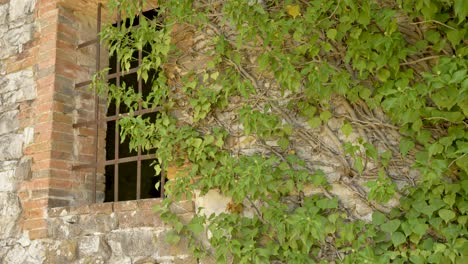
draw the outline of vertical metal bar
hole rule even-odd
[[[163,170],[161,170],[161,177],[160,175],[161,179],[160,181],[161,194],[161,198],[164,198],[164,193],[165,177],[165,171]]]
[[[117,118],[115,122],[115,147],[114,145],[115,153],[115,157],[114,157],[116,162],[114,166],[114,201],[118,201],[119,179],[119,165],[118,161],[119,157],[119,142],[120,144],[119,135],[119,128],[118,121],[119,123],[119,118]],[[116,57],[117,55],[116,62],[116,74],[117,72],[116,81],[116,85],[118,89],[120,86],[120,62],[118,57],[119,55],[117,52]],[[120,29],[121,23],[121,14],[119,9],[117,17],[117,25],[118,29]],[[119,114],[120,109],[119,108],[119,104],[116,104],[116,116],[120,115]]]
[[[139,145],[138,149],[137,160],[137,182],[136,186],[137,190],[136,191],[137,195],[136,199],[140,199],[141,197],[141,148]],[[143,7],[142,0],[140,0],[139,3],[140,8],[139,15],[139,26],[141,26],[142,16],[142,11]],[[138,92],[142,97],[142,82],[141,75],[139,79],[138,77]],[[141,48],[138,52],[138,66],[139,68],[142,62],[142,50]],[[140,99],[139,104],[138,110],[141,111],[142,109],[142,99]]]
[[[93,184],[94,185],[93,198],[93,202],[96,203],[97,181],[98,158],[99,150],[99,96],[95,86],[94,94],[95,128],[95,139],[94,137],[95,153],[94,181]],[[101,30],[101,10],[102,4],[99,2],[97,12],[97,36],[98,40],[96,43],[96,72],[100,72],[100,58],[101,56],[100,51],[101,47],[99,38],[99,34]]]

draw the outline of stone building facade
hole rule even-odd
[[[170,230],[150,208],[162,201],[157,199],[104,203],[104,167],[97,167],[97,174],[90,168],[77,170],[76,167],[92,163],[101,164],[104,158],[104,132],[96,139],[94,126],[73,126],[94,119],[94,93],[87,89],[76,89],[75,84],[89,80],[96,69],[96,47],[90,46],[79,50],[78,45],[96,38],[97,26],[96,22],[98,1],[105,4],[106,0],[0,0],[0,263],[207,263],[207,260],[196,260],[189,254],[187,242],[183,239],[176,245],[169,245],[163,241]],[[386,204],[378,204],[367,201],[365,183],[376,176],[377,166],[370,161],[362,173],[368,177],[352,177],[353,160],[343,148],[343,142],[357,143],[359,138],[373,144],[380,152],[390,147],[394,157],[391,161],[394,165],[387,171],[398,186],[404,186],[418,177],[416,172],[408,169],[413,161],[398,154],[399,137],[398,128],[384,124],[379,130],[366,130],[359,126],[347,136],[341,130],[347,116],[364,123],[370,121],[385,124],[389,122],[381,110],[360,109],[358,116],[343,97],[333,98],[329,103],[336,116],[331,117],[323,128],[313,128],[303,119],[286,109],[287,101],[280,95],[277,82],[265,74],[259,81],[264,89],[264,96],[277,100],[276,114],[294,128],[290,140],[298,157],[304,160],[308,171],[323,170],[331,187],[325,194],[335,196],[354,219],[370,221],[374,207],[385,213],[398,203],[398,194]],[[208,28],[201,30],[175,25],[172,40],[182,55],[166,63],[168,83],[175,82],[188,72],[203,73],[209,59],[206,51],[213,48],[212,39],[221,31],[228,41],[235,42],[236,33],[229,26]],[[190,219],[199,207],[208,215],[225,211],[231,200],[212,189],[207,195],[180,203],[174,210],[182,219]],[[270,154],[279,146],[277,141],[262,142],[251,135],[242,135],[228,139],[225,146],[241,155]],[[216,119],[226,130],[236,132],[242,129],[236,111],[242,99],[232,97],[229,108],[215,113]],[[187,100],[181,95],[177,102],[178,108],[174,113],[180,122],[191,124],[191,118],[186,108]],[[326,190],[305,186],[304,195],[324,194]],[[243,216],[251,216],[254,209],[244,206]],[[258,60],[258,55],[251,50],[247,57],[252,61]],[[171,166],[167,172],[169,178],[176,174],[177,168]],[[101,119],[106,110],[103,103],[98,106]],[[102,22],[117,21],[104,13]],[[266,103],[259,102],[257,108],[265,109]],[[101,56],[101,65],[105,65],[108,58]],[[98,128],[105,130],[107,125],[103,122]],[[96,141],[100,152],[94,155]],[[253,70],[250,74],[259,74]]]
[[[93,91],[74,89],[75,84],[89,79],[95,68],[96,61],[95,48],[91,47],[78,50],[76,45],[96,37],[96,13],[98,1],[80,0],[0,0],[0,263],[198,263],[188,252],[187,243],[183,240],[175,245],[167,244],[164,239],[169,229],[152,210],[153,206],[159,203],[161,199],[151,199],[123,202],[103,203],[103,167],[97,170],[96,197],[94,197],[94,174],[92,170],[73,170],[73,166],[89,163],[94,159],[94,127],[73,127],[74,123],[93,119]],[[185,218],[190,218],[194,213],[192,201],[181,202],[175,212]],[[102,132],[99,144],[104,144]]]

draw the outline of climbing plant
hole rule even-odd
[[[349,263],[462,263],[468,262],[468,130],[467,24],[468,2],[463,0],[390,0],[386,1],[348,0],[165,0],[158,3],[159,20],[142,19],[138,28],[107,26],[101,34],[102,39],[119,58],[123,71],[129,71],[133,52],[150,45],[137,75],[153,87],[143,106],[160,108],[157,120],[151,121],[140,116],[129,116],[120,121],[122,139],[130,138],[132,148],[156,149],[156,173],[176,165],[179,169],[178,177],[167,182],[167,198],[159,210],[162,218],[174,227],[174,233],[168,239],[177,243],[181,236],[188,237],[195,256],[211,255],[220,263],[322,263],[331,261]],[[214,189],[231,199],[225,213],[206,215],[201,212],[191,220],[178,219],[170,211],[174,202],[191,197],[195,191],[204,194]],[[142,98],[126,86],[117,87],[100,82],[97,75],[95,82],[110,99],[134,109]],[[140,9],[139,0],[111,0],[109,6],[115,13],[119,9],[123,17],[133,19]],[[339,188],[353,188],[360,199],[350,200]],[[372,210],[371,214],[359,214],[355,201]],[[328,159],[337,167],[323,168]],[[155,77],[148,78],[150,70],[157,70]],[[175,40],[186,41],[183,47]]]

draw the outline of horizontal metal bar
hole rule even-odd
[[[143,160],[156,159],[155,155],[153,154],[146,154],[148,155],[134,156],[130,157],[122,158],[111,160],[107,160],[105,163],[106,167],[108,165],[112,165],[137,161],[138,159]]]
[[[133,115],[141,115],[150,113],[154,113],[159,111],[163,108],[159,107],[155,107],[157,108],[138,110],[133,112]],[[106,122],[113,121],[114,121],[123,117],[131,116],[130,115],[130,113],[122,113],[124,114],[120,114],[106,117]]]
[[[123,76],[135,73],[138,71],[139,67],[135,67],[130,69],[129,70],[124,72],[125,71],[120,72],[120,76]],[[118,73],[115,73],[111,74],[106,77],[108,81],[109,80],[117,77]]]
[[[92,83],[92,80],[88,80],[83,82],[77,83],[75,84],[75,88],[78,88],[86,86]]]
[[[96,38],[82,43],[80,44],[78,44],[77,49],[80,49],[91,45],[96,43],[99,39],[100,38]]]
[[[135,67],[126,72],[121,72],[119,76],[124,76],[135,73],[138,71],[139,67]],[[89,80],[85,81],[78,83],[75,84],[75,88],[79,88],[85,86],[86,86],[92,83],[92,80]],[[108,75],[106,78],[106,80],[109,80],[117,77],[119,73],[115,73]]]
[[[90,168],[94,168],[96,167],[96,163],[91,163],[89,164],[73,165],[72,168],[72,170],[78,170]]]

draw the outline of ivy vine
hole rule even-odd
[[[140,116],[129,116],[120,121],[122,138],[129,137],[133,148],[155,149],[159,164],[155,168],[158,173],[174,164],[181,168],[180,176],[168,182],[166,199],[159,211],[164,220],[175,227],[170,240],[176,243],[182,235],[187,237],[196,256],[211,255],[220,263],[323,263],[331,261],[349,263],[468,263],[468,118],[468,22],[468,2],[464,0],[400,0],[378,1],[356,0],[220,0],[158,0],[159,21],[142,18],[138,28],[107,26],[100,35],[112,54],[116,52],[124,72],[128,71],[133,53],[145,46],[152,46],[145,55],[137,76],[154,87],[142,104],[148,108],[159,107],[158,117],[155,123]],[[338,143],[336,149],[322,143],[320,150],[337,157],[343,168],[341,173],[353,181],[360,181],[367,202],[374,210],[370,219],[357,217],[339,196],[334,194],[329,174],[313,166],[300,148],[301,143],[311,141],[317,133],[325,134]],[[214,189],[232,199],[226,213],[209,215],[199,214],[186,224],[169,211],[172,203],[191,196],[195,190],[205,193]],[[206,49],[182,51],[173,41],[173,33],[182,27],[207,37]],[[128,88],[100,85],[109,98],[132,109],[143,98]],[[209,58],[199,71],[176,71],[179,56],[185,52],[200,53]],[[123,17],[132,19],[139,11],[138,1],[114,0],[110,2],[111,10],[120,10]],[[382,144],[365,135],[378,134],[384,128],[398,132],[397,147],[389,141]],[[236,148],[240,141],[255,140],[265,151],[248,153]],[[416,171],[417,178],[391,174],[391,169],[397,165],[397,160],[404,161],[401,170]],[[225,111],[235,113],[235,126],[224,125],[216,116]],[[338,118],[343,121],[340,131],[332,131],[329,124]],[[364,119],[365,113],[382,113],[377,119]],[[208,230],[209,245],[203,242],[204,230]],[[158,75],[148,78],[149,70],[158,70]],[[185,120],[175,113],[185,108]],[[388,202],[395,198],[399,200],[389,210]],[[336,100],[348,112],[338,111]],[[248,206],[253,213],[249,216],[244,213]],[[384,134],[380,140],[385,141],[390,135]],[[316,192],[305,192],[311,186]]]

